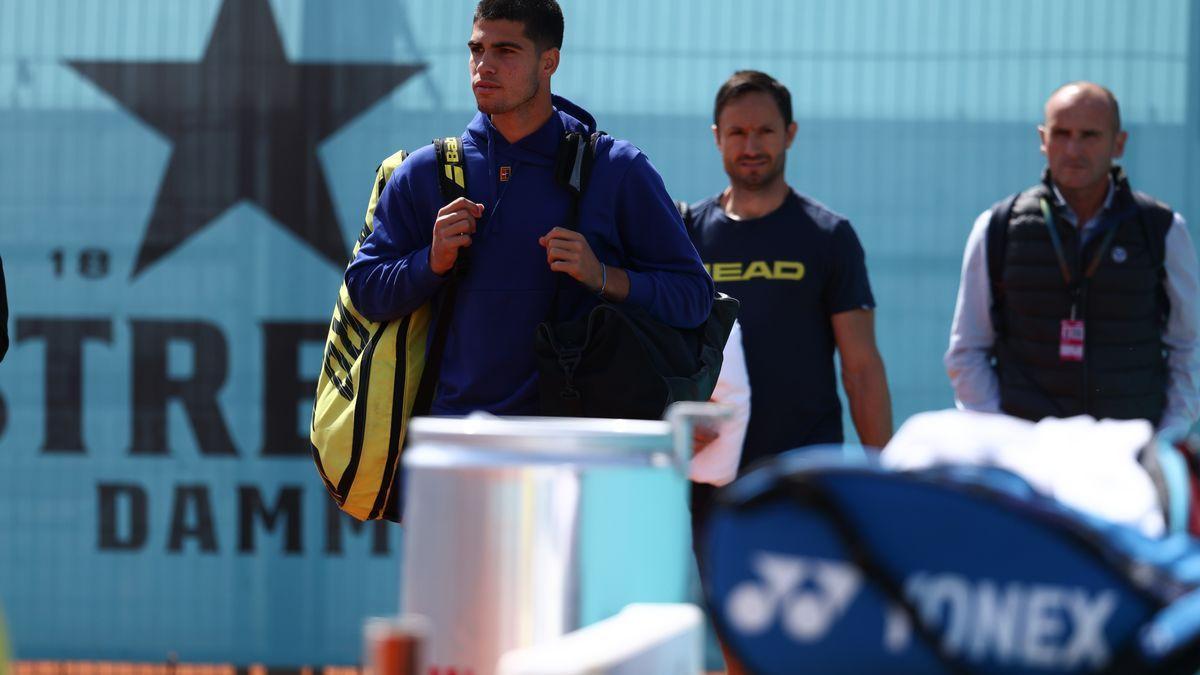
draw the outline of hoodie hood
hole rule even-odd
[[[568,131],[580,131],[590,134],[596,130],[595,118],[585,110],[567,99],[552,94],[553,114],[542,127],[514,143],[509,143],[493,125],[489,116],[478,111],[467,128],[467,139],[490,159],[496,151],[519,161],[542,165],[554,165],[559,145],[564,133]]]
[[[584,109],[565,98],[556,95],[552,95],[552,104],[558,112],[582,126],[588,134],[596,131],[596,122],[592,115]]]

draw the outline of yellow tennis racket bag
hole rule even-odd
[[[402,504],[398,469],[410,417],[428,413],[436,383],[437,369],[457,290],[458,281],[467,268],[463,248],[450,279],[437,295],[407,316],[381,323],[368,320],[355,308],[343,281],[334,308],[315,396],[310,437],[315,464],[331,496],[343,511],[362,521],[383,518],[399,522]],[[434,140],[442,199],[447,203],[465,194],[465,169],[459,137]],[[374,212],[386,183],[407,154],[402,150],[388,157],[379,167],[364,221],[351,260],[372,231]],[[436,313],[438,320],[431,333],[431,320]]]

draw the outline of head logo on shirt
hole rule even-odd
[[[714,282],[729,282],[748,281],[758,279],[781,281],[799,281],[804,278],[806,269],[804,263],[797,261],[753,261],[751,262],[727,262],[705,263],[704,267],[708,271]]]

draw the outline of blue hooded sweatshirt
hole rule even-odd
[[[468,198],[486,207],[470,246],[470,270],[460,283],[431,412],[440,415],[463,414],[478,410],[514,415],[538,414],[537,366],[533,346],[536,325],[548,319],[557,276],[562,278],[557,319],[566,320],[584,316],[599,300],[567,275],[551,272],[538,239],[556,226],[568,226],[571,196],[555,182],[554,169],[559,142],[566,131],[592,132],[596,125],[590,114],[556,95],[554,114],[540,129],[514,143],[508,143],[483,113],[477,114],[463,135]],[[580,205],[579,227],[600,262],[626,269],[631,283],[627,302],[644,308],[661,321],[677,327],[695,327],[707,318],[715,291],[662,180],[645,155],[632,144],[605,136],[598,142],[593,170]],[[428,267],[433,224],[443,203],[439,191],[435,152],[430,144],[413,153],[395,171],[380,196],[374,216],[374,229],[345,273],[345,281],[353,303],[364,316],[376,321],[392,320],[414,311],[442,288],[446,280]],[[506,167],[507,181],[500,181],[500,167]]]

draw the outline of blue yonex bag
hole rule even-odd
[[[807,452],[781,456],[722,490],[702,545],[708,600],[723,640],[753,673],[1195,673],[1200,659],[1200,546],[1183,534],[1159,540],[1079,514],[1033,492],[1019,477],[997,469],[960,467],[901,472]]]

